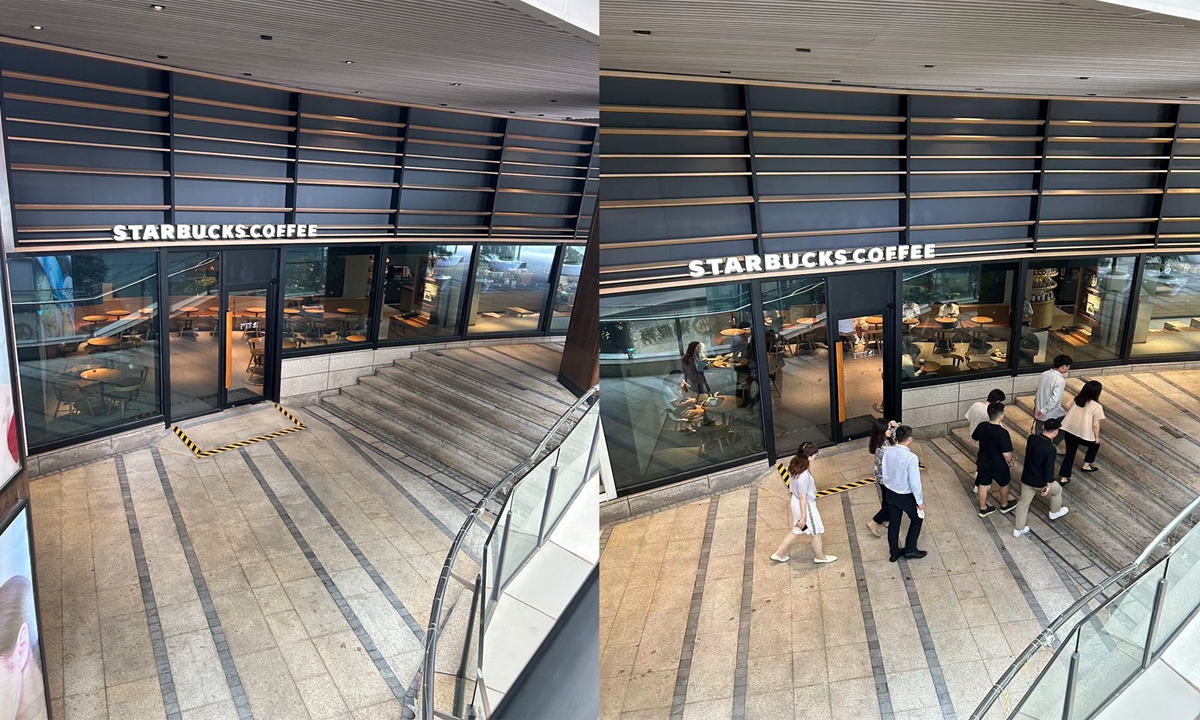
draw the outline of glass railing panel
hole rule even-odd
[[[1080,662],[1075,697],[1074,717],[1087,718],[1104,704],[1106,700],[1140,670],[1152,613],[1157,583],[1164,573],[1166,563],[1160,563],[1132,583],[1124,592],[1098,611],[1093,617],[1079,626],[1079,644]]]
[[[1013,716],[1014,720],[1062,720],[1066,695],[1070,657],[1074,650],[1077,635],[1071,634],[1062,648],[1050,661],[1040,679],[1035,679],[1027,695],[1020,705],[1019,712]],[[986,718],[990,720],[1008,717],[1009,708],[1004,707],[1005,701],[1013,697],[1020,698],[1024,691],[1017,687],[1017,682],[1031,674],[1036,676],[1053,650],[1047,647],[1036,655],[1016,677],[1010,687],[992,707]],[[1035,661],[1040,655],[1041,661]]]
[[[1180,544],[1175,547],[1167,562],[1166,575],[1167,582],[1155,638],[1155,653],[1161,653],[1174,634],[1188,619],[1200,604],[1200,533],[1191,532],[1187,535]]]
[[[536,466],[512,491],[505,514],[508,519],[507,531],[492,536],[492,550],[503,551],[500,574],[496,579],[501,590],[537,548],[538,533],[545,503],[554,455],[551,455]]]
[[[588,463],[593,454],[598,413],[594,407],[583,417],[565,440],[559,450],[557,463],[558,471],[555,488],[550,504],[550,511],[546,527],[547,536],[554,527],[588,477]]]

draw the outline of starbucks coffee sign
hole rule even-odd
[[[310,224],[150,224],[148,225],[117,225],[112,230],[112,240],[117,241],[209,240],[270,239],[308,238],[317,236],[318,226]]]
[[[935,258],[935,244],[916,244],[800,252],[737,256],[690,261],[688,265],[690,277],[695,278],[756,273],[764,273],[840,266],[913,261]]]

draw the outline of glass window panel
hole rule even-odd
[[[763,449],[752,335],[745,331],[751,324],[750,290],[747,284],[728,284],[600,299],[600,376],[604,401],[600,407],[617,489],[626,492],[670,476],[757,453]],[[690,351],[699,362],[683,364]]]
[[[825,283],[823,279],[806,279],[762,283],[768,348],[768,376],[771,386],[776,445],[783,453],[805,442],[824,443],[832,440],[826,314]]]
[[[13,309],[28,445],[36,447],[112,428],[161,414],[157,376],[159,341],[154,322],[157,309],[157,254],[152,252],[82,253],[10,257]]]
[[[586,246],[580,245],[565,246],[563,252],[563,262],[553,306],[553,310],[550,329],[556,331],[566,331],[569,326]]]
[[[1135,259],[1131,257],[1107,257],[1031,262],[1024,295],[1022,330],[1018,363],[1023,367],[1050,364],[1057,355],[1066,354],[1076,363],[1117,359],[1120,353],[1120,337],[1129,296]]]
[[[956,375],[983,372],[1005,366],[1012,334],[1011,305],[1016,268],[1008,264],[971,264],[946,267],[935,267],[906,270],[903,277],[902,336],[901,368],[904,381],[921,376]]]
[[[218,331],[220,307],[219,290],[220,267],[217,252],[168,252],[168,278],[171,386],[171,419],[175,420],[207,412],[219,408],[219,389],[223,380],[219,372],[222,349]]]
[[[314,246],[287,249],[285,263],[284,356],[299,349],[367,343],[373,296],[373,277],[376,249],[350,246]]]
[[[477,265],[474,289],[468,321],[468,334],[534,332],[538,330],[541,316],[550,292],[550,277],[556,246],[550,245],[482,245]]]
[[[1200,352],[1200,255],[1155,255],[1146,257],[1141,289],[1133,333],[1131,356],[1165,355]]]
[[[379,340],[405,340],[454,336],[458,334],[458,324],[464,300],[464,291],[473,249],[472,245],[439,245],[395,244],[387,247],[384,266],[384,292],[382,316],[379,331]]]

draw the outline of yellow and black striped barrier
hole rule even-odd
[[[865,479],[854,481],[838,486],[820,490],[816,493],[816,497],[820,498],[876,483],[875,478],[865,478]]]
[[[272,403],[286,418],[293,423],[294,427],[268,433],[245,440],[239,441],[207,450],[201,450],[187,435],[180,426],[173,426],[172,430],[191,451],[199,458],[207,458],[228,451],[245,447],[260,442],[277,438],[306,429],[305,425],[296,417],[277,403]]]

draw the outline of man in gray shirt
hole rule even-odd
[[[882,484],[889,514],[888,534],[891,562],[896,562],[902,555],[910,560],[926,557],[927,552],[918,549],[918,540],[923,521],[924,504],[918,457],[909,449],[913,439],[912,427],[901,425],[894,430],[895,445],[884,453],[881,464]],[[904,549],[899,548],[899,539],[901,517],[906,514],[909,518],[909,528]]]
[[[1034,434],[1041,435],[1044,421],[1051,419],[1061,419],[1067,414],[1062,405],[1066,382],[1066,377],[1070,370],[1072,358],[1064,354],[1055,357],[1052,368],[1042,373],[1040,377],[1035,397],[1035,423]],[[1053,441],[1056,446],[1062,441],[1065,433],[1059,433]]]

